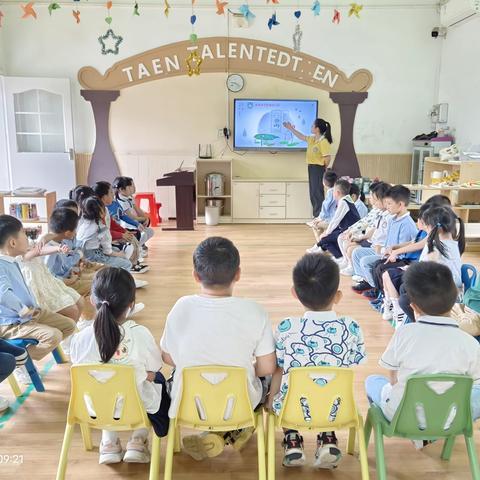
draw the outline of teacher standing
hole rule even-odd
[[[313,209],[313,216],[318,218],[324,198],[323,176],[326,168],[330,163],[330,146],[332,142],[331,129],[330,123],[318,117],[312,125],[311,130],[312,135],[308,136],[301,133],[289,122],[285,122],[283,125],[301,140],[307,142],[306,160],[308,165],[309,188],[310,198]]]

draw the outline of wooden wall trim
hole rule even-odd
[[[402,183],[410,183],[411,175],[411,154],[371,154],[366,153],[362,154],[358,154],[358,158],[360,169],[362,176],[373,178],[378,177],[385,181],[395,184]],[[77,184],[87,184],[88,170],[92,155],[88,153],[77,153],[75,156],[75,162],[76,178]],[[128,172],[121,172],[127,175]]]

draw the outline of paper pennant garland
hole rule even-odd
[[[217,15],[224,15],[224,9],[228,4],[228,2],[223,2],[219,0],[214,0],[216,1],[216,5],[217,11],[216,10]]]
[[[301,15],[301,11],[300,10],[296,10],[294,13],[295,18],[298,19],[299,19]]]
[[[352,3],[351,5],[350,3],[350,8],[348,16],[350,17],[353,15],[354,15],[358,18],[360,18],[360,12],[363,8],[363,5],[355,4],[357,3]]]
[[[102,47],[101,53],[104,55],[109,54],[113,54],[117,55],[119,52],[119,45],[123,42],[123,37],[115,35],[112,29],[108,29],[106,33],[98,38],[98,40]],[[107,47],[106,42],[104,41],[112,39],[114,43],[114,48]]]
[[[190,18],[190,22],[193,26],[196,22],[197,18],[195,14],[192,14]]]
[[[239,11],[244,17],[247,21],[249,23],[256,17],[251,11],[248,4],[244,4],[239,7]]]
[[[340,22],[340,11],[339,11],[336,9],[334,9],[334,13],[332,21],[332,23],[334,23],[338,25]]]
[[[314,14],[314,16],[319,16],[320,12],[320,8],[321,8],[319,0],[315,0],[311,8]]]
[[[136,16],[140,16],[139,7],[138,2],[135,2],[133,11],[133,15]]]
[[[187,66],[187,72],[188,76],[196,75],[200,75],[200,67],[202,63],[202,58],[198,55],[198,51],[197,50],[193,50],[188,56],[185,61]]]
[[[2,23],[4,15],[2,11],[0,11],[0,28],[2,27]]]
[[[168,1],[169,0],[164,0],[164,15],[168,18],[169,15],[170,5]]]
[[[104,19],[107,24],[109,25],[111,24],[113,19],[112,18],[110,12],[110,10],[112,6],[112,1],[108,1],[105,5],[107,9],[107,17]]]
[[[280,3],[279,0],[271,0],[274,5],[275,4],[279,4]],[[267,0],[267,4],[268,3],[271,1],[269,0]]]
[[[33,7],[34,3],[35,2],[29,2],[29,3],[25,5],[21,5],[21,7],[24,13],[21,18],[24,19],[28,18],[30,16],[34,18],[35,19],[37,19],[37,14]]]
[[[268,21],[268,26],[269,30],[272,30],[273,26],[277,26],[281,24],[277,21],[276,12],[272,14],[272,15]]]
[[[61,7],[57,2],[53,2],[48,5],[48,11],[51,17],[53,11],[56,10],[60,9]]]
[[[194,43],[198,40],[198,36],[194,33],[192,33],[189,38],[192,43]]]
[[[81,23],[80,22],[80,11],[78,10],[72,10],[73,17],[74,17],[77,24]]]

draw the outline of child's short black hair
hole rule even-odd
[[[338,175],[333,170],[329,169],[330,170],[326,170],[323,176],[323,182],[330,188],[332,188],[337,180],[338,179]]]
[[[65,207],[57,208],[52,212],[49,221],[49,230],[54,233],[59,234],[69,231],[74,232],[78,225],[79,218],[77,214],[71,208]]]
[[[451,206],[451,202],[450,198],[445,195],[439,194],[435,195],[434,195],[425,201],[424,205],[437,206],[445,206],[449,207]]]
[[[105,181],[100,181],[95,184],[92,188],[95,194],[98,198],[102,198],[104,196],[108,195],[109,191],[110,191],[111,185],[109,182]]]
[[[412,264],[406,271],[403,278],[406,291],[411,303],[415,304],[421,311],[428,315],[442,315],[448,313],[455,303],[458,295],[458,289],[454,282],[452,273],[450,269],[441,263],[425,261]]]
[[[203,286],[227,286],[232,283],[239,268],[240,262],[240,256],[238,250],[230,240],[222,237],[209,237],[201,242],[196,248],[193,254],[193,260],[194,268]]]
[[[293,282],[295,291],[298,298],[305,307],[315,311],[321,310],[328,306],[332,301],[339,287],[339,269],[337,264],[328,256],[321,254],[306,254],[298,261],[293,270]]]
[[[385,182],[378,182],[373,188],[371,191],[379,200],[383,200],[387,195],[391,187],[391,185]]]
[[[8,215],[0,215],[0,247],[4,246],[8,239],[13,236],[16,236],[23,228],[22,222],[16,218],[12,216]]]
[[[76,201],[69,199],[61,199],[57,201],[55,205],[55,208],[67,208],[74,209],[78,210],[78,205],[76,202]]]
[[[407,207],[410,201],[410,190],[406,187],[402,185],[396,185],[392,187],[387,193],[385,198],[391,198],[394,202],[398,203],[403,202]]]
[[[350,189],[350,193],[349,191],[350,196],[354,195],[358,198],[360,198],[360,189],[358,185],[354,183],[352,183]]]
[[[338,179],[335,183],[335,187],[341,194],[345,196],[349,194],[351,185],[349,181],[344,179]]]

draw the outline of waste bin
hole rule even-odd
[[[211,226],[218,225],[220,217],[220,207],[218,206],[206,206],[205,209],[205,220],[206,224]]]

